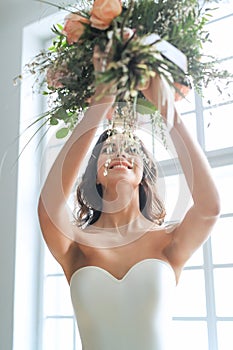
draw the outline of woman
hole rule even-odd
[[[86,224],[85,229],[71,223],[67,201],[99,124],[107,115],[115,100],[115,95],[106,95],[99,99],[103,87],[99,87],[92,98],[90,107],[66,143],[52,166],[41,193],[39,204],[39,218],[44,238],[50,250],[63,269],[71,290],[72,299],[84,350],[142,350],[169,350],[169,322],[171,318],[170,304],[174,287],[178,282],[183,266],[199,246],[207,239],[220,211],[218,193],[211,176],[209,165],[199,146],[192,139],[174,108],[174,124],[169,130],[192,196],[193,203],[179,224],[167,230],[160,225],[164,217],[164,209],[151,186],[156,177],[156,169],[141,143],[123,134],[112,135],[108,133],[103,134],[92,154],[96,167],[96,174],[86,173],[78,189],[78,197],[81,204],[79,215],[79,223]],[[145,97],[161,109],[161,113],[165,121],[169,107],[169,98],[164,104],[163,81],[156,75],[143,90]],[[97,70],[101,68],[98,59],[94,58],[94,65]],[[85,184],[86,174],[90,178]]]

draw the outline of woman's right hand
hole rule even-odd
[[[106,68],[108,55],[108,52],[104,52],[100,50],[99,46],[96,45],[94,48],[93,57],[93,63],[95,71],[96,72],[104,72]]]
[[[93,64],[96,75],[99,73],[105,72],[106,69],[109,62],[109,50],[108,46],[105,51],[101,51],[98,45],[97,47],[97,44],[94,48],[93,57]],[[114,86],[115,82],[113,81],[112,81],[108,83],[98,83],[96,86],[95,96],[95,100],[101,100],[105,98],[103,97],[111,97],[115,99],[117,94],[115,89]]]

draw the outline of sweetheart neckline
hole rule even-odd
[[[171,272],[173,273],[175,281],[176,283],[176,277],[175,272],[170,263],[164,260],[156,258],[148,258],[141,260],[130,267],[129,269],[122,278],[118,278],[116,277],[111,273],[105,269],[98,266],[92,265],[85,266],[77,269],[71,276],[69,284],[71,288],[72,282],[74,277],[79,274],[82,270],[89,269],[95,269],[101,271],[111,278],[113,280],[119,283],[123,282],[132,271],[138,266],[146,262],[152,261],[156,261],[168,267]]]

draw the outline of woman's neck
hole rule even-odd
[[[125,209],[119,212],[114,213],[110,213],[102,212],[102,213],[98,221],[98,226],[100,226],[104,228],[115,228],[119,227],[128,226],[130,225],[130,223],[134,222],[142,215],[140,211],[141,210],[133,210],[130,208],[125,208]]]
[[[133,189],[126,186],[120,187],[119,185],[115,190],[111,189],[111,191],[105,190],[103,191],[102,208],[102,213],[98,221],[106,227],[112,227],[112,228],[121,226],[126,225],[135,220],[141,214],[139,204],[139,193],[138,188]]]

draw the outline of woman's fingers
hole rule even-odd
[[[99,46],[96,45],[94,48],[93,57],[93,64],[96,72],[101,72],[105,71],[107,62],[107,56],[106,52],[101,51],[99,47]]]

